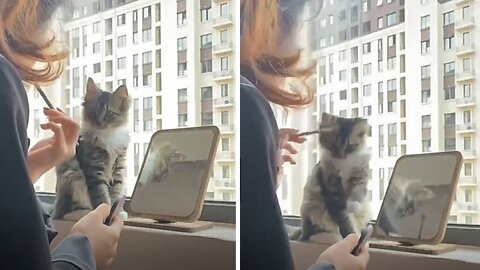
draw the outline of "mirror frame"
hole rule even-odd
[[[165,129],[156,131],[151,137],[146,154],[143,159],[142,165],[139,172],[131,198],[131,203],[126,211],[136,217],[153,219],[160,221],[186,222],[191,223],[197,221],[200,217],[203,208],[205,195],[210,178],[210,171],[213,165],[216,155],[220,136],[220,132],[217,126],[201,126],[199,127],[194,127],[171,129]],[[141,177],[144,166],[150,152],[151,145],[154,139],[161,134],[179,132],[197,131],[198,130],[208,130],[213,133],[212,144],[208,158],[208,172],[202,180],[195,206],[192,213],[186,216],[182,216],[147,214],[134,211],[132,206],[140,177]]]
[[[440,220],[439,228],[435,236],[431,239],[420,239],[404,237],[397,237],[378,234],[378,222],[384,210],[384,206],[385,200],[382,200],[382,204],[375,223],[372,237],[381,240],[386,240],[411,244],[424,244],[435,245],[440,243],[443,241],[448,223],[449,214],[453,203],[454,193],[456,191],[460,172],[463,165],[463,157],[461,153],[457,151],[448,151],[444,152],[427,153],[407,155],[402,156],[397,160],[393,171],[386,191],[384,197],[387,195],[391,187],[390,184],[398,168],[398,164],[404,159],[415,157],[427,157],[453,155],[456,159],[456,163],[454,169],[452,178],[450,183],[452,192],[450,192],[448,202],[447,201],[448,207],[447,211],[443,211],[443,214]]]

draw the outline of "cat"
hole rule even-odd
[[[366,145],[366,134],[369,128],[367,120],[360,118],[345,118],[323,113],[319,131],[319,140],[321,148],[321,159],[314,167],[306,183],[301,208],[301,230],[296,232],[291,238],[293,240],[308,241],[313,234],[326,233],[332,235],[337,241],[352,233],[359,233],[367,224],[370,220],[371,214],[369,204],[367,200],[367,184],[369,177],[369,168],[370,154]]]
[[[147,158],[143,167],[141,174],[141,182],[145,184],[152,182],[161,182],[167,178],[169,173],[171,170],[174,163],[185,159],[185,155],[180,152],[177,147],[170,142],[166,141],[167,142],[159,142],[151,143]]]
[[[112,93],[98,89],[91,77],[87,81],[86,92],[83,104],[83,121],[81,125],[79,144],[74,157],[56,167],[57,182],[56,189],[56,198],[53,218],[58,219],[73,211],[93,209],[103,203],[112,204],[115,199],[124,192],[124,180],[126,151],[130,142],[130,135],[127,127],[128,117],[131,101],[126,86],[122,85]]]
[[[435,197],[435,193],[431,190],[421,184],[420,181],[408,179],[401,177],[395,177],[395,179],[390,182],[390,186],[384,199],[383,210],[378,220],[379,227],[388,235],[396,235],[398,231],[395,220],[406,217],[416,215],[420,207],[424,205]]]

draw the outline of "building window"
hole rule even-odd
[[[464,137],[464,150],[472,150],[472,137],[468,136]]]
[[[100,22],[95,22],[92,27],[93,29],[92,28],[93,33],[99,33],[100,31]]]
[[[211,7],[207,7],[209,8],[202,9],[200,10],[201,14],[201,22],[208,22],[211,18],[212,15],[211,11]]]
[[[446,88],[445,89],[445,100],[451,100],[455,99],[455,88],[453,87],[448,87]]]
[[[187,50],[187,42],[186,37],[181,37],[183,38],[178,38],[177,41],[177,51],[179,52]]]
[[[187,68],[187,63],[185,62],[183,63],[178,63],[178,67],[177,74],[179,77],[184,76],[186,76]]]
[[[371,106],[364,106],[363,109],[363,115],[366,116],[370,116],[371,114]]]
[[[203,73],[207,73],[212,72],[212,60],[210,59],[206,60],[202,60],[201,63],[201,72]]]
[[[371,90],[372,88],[370,84],[368,85],[363,86],[363,96],[366,97],[371,96]]]
[[[201,38],[201,48],[207,48],[212,46],[212,34],[210,33],[208,34],[203,35],[199,38]]]
[[[425,40],[427,41],[422,41],[421,44],[421,54],[426,54],[430,52],[430,40]]]
[[[117,65],[118,69],[126,69],[126,57],[121,57],[123,58],[118,58],[117,63],[118,61]]]
[[[228,57],[223,57],[219,60],[221,60],[221,69],[222,71],[230,69],[229,68],[229,64]]]
[[[371,52],[371,42],[367,42],[369,43],[364,43],[363,46],[363,54],[367,54]]]
[[[446,26],[453,24],[454,24],[454,11],[449,11],[451,12],[444,13],[443,16],[443,25]]]
[[[427,140],[422,140],[422,152],[431,152],[431,140],[429,139]]]
[[[178,126],[181,127],[186,127],[187,125],[188,118],[187,116],[189,115],[185,114],[178,114]]]
[[[178,89],[178,99],[177,97],[178,103],[188,102],[188,98],[187,89],[185,88],[181,88],[183,89]]]
[[[213,123],[213,114],[212,112],[208,112],[206,113],[201,113],[201,125],[205,126],[206,125],[212,125]]]
[[[101,64],[99,63],[95,63],[93,67],[94,73],[100,73],[101,71]]]
[[[465,58],[462,60],[463,66],[463,71],[465,72],[469,72],[471,69],[471,58]]]
[[[347,90],[343,90],[339,92],[339,99],[342,100],[346,100],[347,98]]]
[[[464,175],[467,176],[472,176],[473,174],[473,166],[472,166],[473,164],[469,162],[465,162],[464,165]]]
[[[181,26],[186,25],[187,21],[187,18],[186,11],[181,12],[177,13],[177,26]]]
[[[151,7],[149,6],[145,7],[143,9],[143,19],[147,19],[150,18],[151,14]]]
[[[364,64],[363,67],[363,76],[368,76],[372,74],[372,72],[371,63],[367,63],[369,64]]]
[[[455,126],[456,121],[455,120],[455,113],[448,113],[444,114],[444,125],[447,126]]]
[[[213,97],[212,92],[212,87],[210,86],[208,87],[202,87],[201,90],[201,100],[203,101],[207,101],[212,100]]]
[[[424,30],[430,28],[430,15],[426,15],[426,16],[421,17],[421,30]]]
[[[430,101],[431,93],[430,89],[426,90],[422,90],[421,93],[421,101],[423,104],[431,102]]]
[[[444,76],[450,76],[455,74],[455,62],[448,62],[450,63],[445,63],[444,66]]]
[[[126,24],[126,15],[124,14],[120,14],[122,15],[118,15],[117,18],[117,26],[122,26]]]
[[[339,81],[342,82],[346,81],[347,78],[346,77],[347,75],[346,70],[342,70],[340,71],[339,72]]]
[[[100,53],[101,47],[101,46],[100,42],[95,42],[93,45],[93,54],[97,54]]]
[[[387,15],[387,27],[397,24],[397,13],[395,12],[396,13],[391,13]]]
[[[152,29],[146,29],[142,31],[142,40],[144,43],[149,42],[152,40]]]
[[[397,146],[395,145],[389,145],[388,148],[388,155],[389,157],[393,157],[397,156]]]
[[[421,69],[421,78],[422,80],[426,79],[430,79],[431,74],[430,73],[430,65],[425,65],[427,66],[422,66]]]
[[[447,37],[445,38],[444,39],[444,50],[449,50],[453,49],[454,45],[454,39],[455,41],[454,37]]]
[[[467,84],[463,85],[463,95],[466,99],[467,98],[472,96],[472,91],[471,84]]]
[[[122,48],[126,47],[126,36],[124,35],[122,36],[117,37],[117,46],[118,48]]]

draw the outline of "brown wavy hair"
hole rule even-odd
[[[65,49],[61,49],[55,37],[46,42],[38,42],[38,35],[39,31],[47,31],[55,12],[59,6],[63,4],[63,0],[0,0],[0,53],[4,55],[15,67],[24,81],[33,84],[44,84],[52,82],[60,77],[64,71],[63,60],[69,55]],[[34,68],[29,63],[33,62],[37,63]]]
[[[298,26],[298,20],[301,15],[305,1],[301,0],[241,0],[240,6],[241,18],[240,26],[241,36],[241,74],[250,80],[266,97],[270,101],[276,104],[287,107],[298,107],[310,104],[313,100],[313,90],[308,86],[307,81],[315,72],[316,62],[303,67],[301,63],[302,50],[297,48],[285,49],[295,44],[291,43]],[[297,6],[293,13],[288,7]],[[288,90],[286,86],[288,77],[290,82]]]

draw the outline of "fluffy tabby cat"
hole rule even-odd
[[[418,213],[419,208],[424,205],[435,197],[435,193],[431,190],[421,184],[420,181],[396,177],[395,181],[391,181],[389,186],[387,195],[384,199],[384,210],[378,220],[379,226],[388,236],[397,233],[397,229],[395,220],[409,216],[412,216]]]
[[[149,150],[148,157],[144,166],[142,170],[142,182],[146,183],[153,182],[160,182],[164,180],[168,175],[172,167],[175,162],[183,160],[186,157],[182,153],[178,151],[177,147],[171,143],[167,141],[164,142],[152,143]]]
[[[366,199],[367,191],[367,182],[369,178],[369,165],[370,155],[365,144],[366,136],[369,127],[367,120],[359,118],[344,118],[324,113],[320,125],[319,139],[321,148],[321,159],[315,166],[304,188],[304,195],[301,210],[301,218],[302,224],[301,231],[291,238],[306,241],[313,235],[319,233],[327,233],[334,235],[336,239],[340,239],[340,235],[344,237],[351,233],[358,233],[370,221],[370,207]]]
[[[121,86],[112,93],[98,89],[90,77],[87,82],[86,93],[83,104],[83,121],[81,127],[79,144],[75,157],[56,167],[57,178],[56,195],[54,218],[61,218],[66,214],[78,210],[95,208],[102,203],[110,203],[124,191],[124,170],[126,153],[130,138],[127,126],[128,114],[131,103],[126,86]]]

